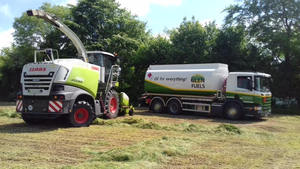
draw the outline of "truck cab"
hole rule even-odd
[[[253,72],[230,72],[227,79],[226,90],[225,98],[226,96],[227,101],[234,101],[238,103],[243,105],[245,113],[250,115],[263,116],[268,116],[271,112],[271,97],[272,95],[270,91],[270,75],[265,73]],[[234,112],[230,115],[234,116]]]

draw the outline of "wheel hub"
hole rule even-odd
[[[87,111],[85,108],[81,108],[77,110],[74,115],[74,119],[76,123],[82,124],[87,122],[89,117],[88,109]]]
[[[170,107],[171,112],[177,112],[178,110],[178,106],[176,104],[172,104]]]
[[[110,107],[109,105],[110,112],[114,114],[117,110],[117,100],[114,96],[110,101]]]
[[[228,114],[231,116],[233,116],[237,114],[237,110],[235,108],[231,108],[228,110]]]
[[[161,109],[161,105],[159,104],[155,104],[154,106],[154,110],[157,111],[159,111]]]

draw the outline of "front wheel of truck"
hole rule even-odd
[[[233,103],[228,103],[225,108],[225,114],[227,118],[227,119],[234,120],[238,120],[242,118],[242,110],[240,106],[240,105],[237,104],[237,103],[231,102]]]
[[[90,125],[94,118],[94,114],[92,106],[87,102],[83,101],[78,101],[73,105],[73,109],[71,113],[69,114],[68,119],[71,125],[75,127],[79,127],[88,126]]]

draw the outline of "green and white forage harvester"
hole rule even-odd
[[[172,114],[178,114],[184,111],[189,111],[212,114],[219,114],[231,119],[239,119],[245,116],[252,116],[261,117],[269,115],[271,112],[271,97],[272,95],[269,89],[269,81],[271,76],[269,74],[256,72],[228,72],[228,65],[215,63],[213,64],[188,64],[166,65],[150,65],[145,76],[145,90],[144,99],[152,111],[160,113],[167,109],[168,112]]]
[[[123,92],[118,93],[117,90],[119,84],[118,79],[121,70],[119,65],[115,64],[117,61],[117,57],[110,53],[101,51],[86,51],[81,41],[74,32],[53,15],[40,10],[27,10],[28,16],[34,16],[43,19],[54,26],[66,35],[73,43],[77,49],[78,55],[73,59],[59,59],[57,50],[52,49],[36,50],[34,54],[34,62],[24,65],[22,72],[21,79],[22,90],[18,94],[16,104],[16,110],[21,113],[24,121],[29,124],[39,123],[46,118],[56,118],[60,116],[65,116],[71,125],[76,126],[87,126],[97,117],[115,118],[121,112],[133,113],[133,108],[129,104],[129,97]]]

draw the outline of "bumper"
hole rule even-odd
[[[74,100],[53,99],[53,97],[51,96],[39,97],[25,96],[21,99],[17,100],[16,109],[16,111],[21,113],[24,114],[38,114],[43,115],[41,114],[53,115],[57,115],[68,114],[70,111],[72,107],[72,102],[73,104]]]
[[[260,107],[253,107],[251,108],[245,109],[245,115],[249,116],[262,117],[266,117],[270,115],[271,115],[271,109],[263,109]]]

